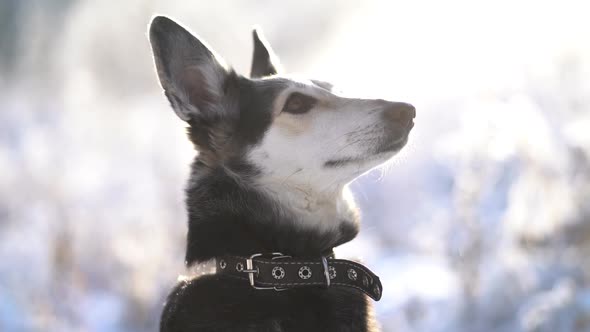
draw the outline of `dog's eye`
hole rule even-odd
[[[290,95],[287,100],[282,111],[285,112],[295,114],[302,114],[308,112],[318,101],[314,98],[297,92]]]

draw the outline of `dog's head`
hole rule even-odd
[[[206,165],[214,168],[219,166],[231,169],[232,165],[246,165],[257,174],[303,186],[313,183],[323,189],[345,184],[364,172],[388,160],[406,144],[415,116],[414,107],[409,104],[382,100],[349,98],[333,92],[330,84],[315,80],[300,80],[281,75],[275,55],[259,32],[254,31],[254,56],[250,78],[240,76],[226,66],[219,56],[202,41],[168,18],[159,16],[152,20],[149,36],[160,81],[175,113],[190,125],[188,135],[200,153],[200,160]]]

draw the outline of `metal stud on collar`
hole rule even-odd
[[[298,273],[300,278],[303,279],[308,279],[312,276],[312,272],[310,268],[308,266],[304,266],[300,268]]]
[[[352,280],[356,281],[357,279],[357,272],[353,269],[352,268],[347,271],[348,277],[351,281]]]
[[[335,267],[331,266],[329,266],[329,277],[330,279],[334,279],[337,275],[337,273]]]
[[[225,269],[227,265],[226,261],[222,259],[221,261],[220,259],[219,265],[221,269]]]
[[[273,268],[271,273],[274,279],[280,279],[284,278],[285,274],[285,270],[281,267],[278,266]]]

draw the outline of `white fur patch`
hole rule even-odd
[[[345,185],[363,173],[391,158],[394,152],[371,156],[377,144],[381,142],[386,134],[381,113],[383,105],[378,101],[344,98],[304,81],[298,81],[276,98],[274,111],[275,119],[262,141],[250,152],[249,160],[262,170],[260,185],[270,195],[303,217],[302,223],[313,222],[302,226],[333,230],[344,219],[351,219],[355,209],[351,207],[352,198]],[[280,113],[286,99],[292,92],[299,92],[315,97],[319,102],[310,112],[303,114]],[[326,167],[326,163],[332,160],[355,160],[340,167]]]

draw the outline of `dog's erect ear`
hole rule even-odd
[[[277,57],[266,40],[260,28],[255,28],[253,31],[253,37],[254,45],[253,58],[250,77],[257,78],[265,76],[274,75],[280,72],[280,64]]]
[[[206,113],[214,111],[223,94],[223,85],[228,73],[221,59],[215,55],[213,51],[188,31],[167,17],[157,16],[152,20],[149,30],[149,39],[151,44],[157,71],[161,85],[175,112],[182,120],[189,121],[195,117],[212,115]]]

